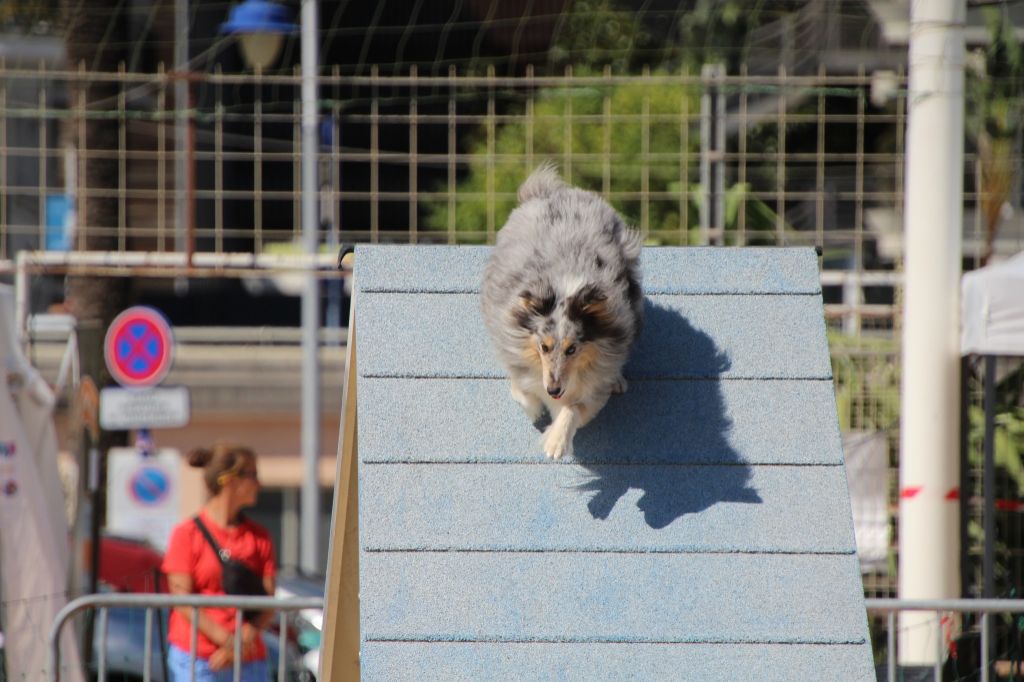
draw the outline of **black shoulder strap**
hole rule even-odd
[[[199,529],[212,549],[214,550],[215,554],[222,565],[227,561],[226,552],[220,548],[207,528],[198,515],[193,517],[194,523]]]

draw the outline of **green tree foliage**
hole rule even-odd
[[[994,433],[993,446],[995,464],[998,470],[1016,484],[1018,495],[1024,496],[1024,367],[1020,367],[1001,378],[995,388],[996,404],[994,410]],[[969,413],[970,421],[968,439],[972,466],[979,468],[983,465],[984,413],[982,405],[976,402],[970,405]],[[979,380],[972,378],[972,388],[975,396],[983,390]]]
[[[638,13],[624,11],[612,0],[574,0],[569,14],[550,52],[550,63],[557,72],[570,64],[576,69],[593,70],[609,65],[618,73],[629,69],[641,48],[649,46],[651,40],[642,23],[637,22]]]
[[[680,58],[686,63],[694,65],[716,62],[725,63],[729,73],[736,73],[745,51],[744,47],[748,33],[764,23],[767,17],[776,16],[793,7],[784,5],[772,11],[766,9],[765,5],[782,5],[761,0],[754,2],[742,2],[738,0],[696,0],[692,9],[684,13],[679,22]]]
[[[985,219],[986,241],[981,264],[986,264],[992,256],[1004,206],[1010,198],[1018,177],[1015,155],[1024,115],[1024,52],[1015,38],[1013,27],[1002,11],[992,10],[987,14],[990,36],[989,44],[968,74],[967,127],[977,146],[980,168],[980,209]]]
[[[900,400],[899,344],[892,339],[861,337],[852,337],[838,332],[830,331],[828,337],[831,354],[840,430],[883,431],[894,433],[899,424]]]
[[[475,244],[491,240],[515,205],[515,190],[530,171],[545,160],[554,161],[570,183],[602,193],[633,224],[643,229],[651,243],[678,245],[703,243],[698,221],[702,189],[698,184],[700,89],[679,84],[649,83],[640,80],[585,88],[552,87],[537,92],[530,108],[524,101],[511,109],[516,115],[500,126],[486,122],[468,142],[468,172],[458,185],[453,210],[450,198],[440,197],[423,204],[427,229],[456,232],[457,240]],[[700,63],[720,57],[717,46],[741,46],[744,34],[770,15],[762,7],[780,5],[762,0],[752,5],[734,0],[698,0],[690,11],[682,11],[666,26],[654,26],[615,0],[575,0],[559,32],[549,63],[556,74],[570,64],[575,76],[600,75],[607,68],[612,73],[635,73],[648,64],[656,65],[655,74],[698,72]],[[755,196],[752,185],[738,183],[727,189],[725,225],[727,232],[744,227],[744,244],[773,243],[772,238],[757,236],[776,227],[776,214]],[[761,151],[770,153],[774,138],[770,135]],[[758,139],[757,130],[750,132],[750,141]]]
[[[501,227],[516,204],[515,191],[530,171],[545,160],[554,161],[572,184],[604,194],[625,218],[645,231],[652,243],[681,245],[701,243],[698,222],[700,187],[696,185],[699,139],[691,127],[699,112],[699,90],[679,84],[651,83],[638,79],[628,83],[589,88],[554,88],[541,91],[529,112],[495,130],[486,127],[477,132],[470,144],[469,174],[458,187],[453,220],[446,200],[427,205],[426,225],[432,230],[445,231],[453,225],[460,242],[484,243]],[[738,184],[729,189],[726,198],[726,228],[734,227],[741,222],[751,231],[774,229],[775,215],[768,206],[751,195],[750,186]],[[757,243],[757,238],[747,238],[746,243]]]

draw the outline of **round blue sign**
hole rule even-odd
[[[112,377],[123,386],[136,387],[147,387],[159,384],[169,371],[173,357],[174,345],[173,336],[169,323],[158,310],[144,306],[134,306],[124,311],[114,319],[107,331],[104,344],[105,361]]]
[[[159,504],[167,498],[170,490],[170,482],[168,476],[162,469],[151,466],[141,468],[130,477],[129,484],[129,491],[133,499],[140,504],[147,506],[151,506]]]

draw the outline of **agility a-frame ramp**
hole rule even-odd
[[[643,257],[646,325],[625,372],[631,386],[576,435],[574,457],[550,462],[540,452],[540,433],[513,401],[482,324],[477,296],[488,247],[376,247],[357,249],[350,371],[328,585],[323,679],[338,680],[640,680],[873,680],[872,658],[836,413],[816,256],[812,249],[645,249]]]

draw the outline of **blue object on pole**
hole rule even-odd
[[[252,33],[291,33],[298,30],[298,26],[294,23],[291,8],[266,0],[246,0],[232,9],[228,19],[220,28],[221,33],[229,34]]]
[[[333,144],[334,134],[334,118],[331,116],[325,116],[320,119],[319,128],[319,142],[321,150],[329,150]]]
[[[73,201],[70,196],[63,194],[51,194],[46,197],[45,209],[46,241],[46,249],[50,251],[69,251],[72,245],[71,222],[68,218],[70,212],[73,208]]]

